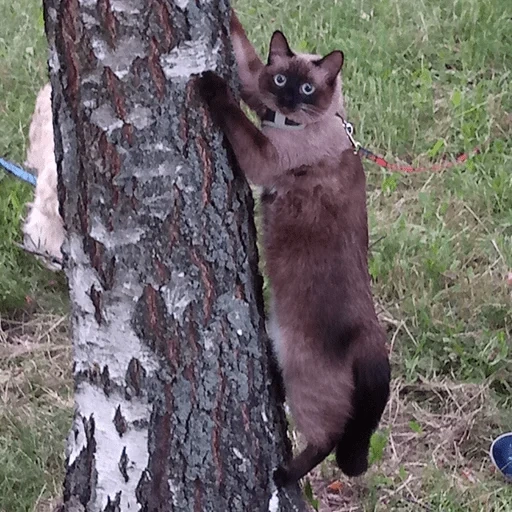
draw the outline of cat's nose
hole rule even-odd
[[[282,107],[291,109],[296,107],[297,105],[297,101],[293,94],[285,94],[280,100],[280,106]]]

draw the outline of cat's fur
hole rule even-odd
[[[61,248],[65,233],[62,219],[59,213],[59,206],[57,194],[57,174],[54,150],[51,97],[51,84],[46,84],[38,93],[29,131],[29,145],[25,165],[37,171],[37,181],[33,203],[31,203],[29,212],[23,228],[24,234],[24,244],[27,249],[51,256],[51,260],[47,259],[42,260],[45,265],[53,270],[60,268],[58,262],[62,257]]]
[[[272,294],[270,329],[282,373],[288,403],[298,429],[305,437],[308,447],[285,467],[279,467],[274,476],[277,484],[283,486],[295,482],[319,463],[335,448],[338,466],[350,477],[366,472],[370,437],[379,422],[389,395],[390,370],[383,331],[375,313],[367,264],[368,240],[365,177],[360,158],[353,150],[339,115],[344,116],[339,73],[343,63],[343,53],[333,52],[324,58],[293,53],[282,33],[276,31],[271,40],[268,64],[264,65],[249,42],[239,21],[233,13],[231,35],[242,86],[242,99],[263,118],[267,108],[279,111],[293,121],[305,125],[302,130],[290,131],[267,125],[258,130],[245,115],[222,79],[210,72],[202,76],[201,89],[216,122],[220,124],[232,147],[241,168],[251,182],[264,188],[262,198],[264,253]],[[317,87],[308,104],[294,88],[307,81]],[[277,73],[285,74],[292,87],[285,91],[274,85],[273,78]]]

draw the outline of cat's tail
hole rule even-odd
[[[353,413],[345,428],[343,435],[336,446],[336,461],[343,473],[350,477],[356,477],[366,472],[368,468],[368,456],[371,437],[378,425],[387,402],[389,396],[390,368],[387,354],[383,350],[379,355],[365,356],[355,361],[354,368],[355,389],[353,399]]]

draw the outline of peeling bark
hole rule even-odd
[[[45,0],[45,18],[50,47],[56,157],[59,175],[59,200],[68,235],[63,249],[71,296],[76,414],[68,442],[64,500],[65,510],[110,511],[281,511],[304,510],[298,490],[277,493],[272,482],[272,469],[289,454],[285,419],[271,370],[272,359],[263,326],[261,280],[258,273],[251,193],[243,177],[232,170],[219,132],[214,128],[196,89],[196,75],[209,68],[229,76],[232,60],[227,28],[228,6],[227,0]]]

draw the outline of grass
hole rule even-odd
[[[41,3],[33,0],[21,0],[15,3],[0,0],[0,47],[0,156],[22,165],[25,159],[28,128],[38,88],[47,81],[46,48]],[[0,170],[0,311],[13,310],[23,306],[27,296],[37,297],[39,301],[53,301],[52,290],[48,293],[48,282],[54,279],[31,257],[25,254],[12,243],[21,241],[20,229],[22,219],[26,211],[26,204],[30,199],[32,192],[31,186],[20,182]]]
[[[72,403],[70,348],[67,326],[67,317],[48,313],[22,314],[17,320],[0,320],[0,461],[0,512],[10,512],[40,510],[51,496],[59,495],[61,489],[64,452],[64,440],[70,423]]]
[[[345,52],[344,87],[350,117],[361,143],[392,160],[427,165],[479,146],[482,152],[465,164],[443,172],[412,175],[390,173],[366,161],[372,249],[370,268],[382,320],[388,328],[395,378],[392,398],[371,453],[374,464],[365,479],[353,482],[342,479],[329,462],[311,476],[311,497],[322,511],[504,511],[512,509],[512,490],[492,470],[486,454],[492,437],[510,427],[512,402],[511,290],[505,279],[512,266],[512,54],[511,7],[509,0],[382,0],[378,2],[367,0],[239,0],[234,3],[251,38],[263,54],[274,28],[282,28],[295,49],[323,53],[338,47]],[[0,469],[0,512],[26,511],[58,492],[61,475],[62,441],[66,435],[70,401],[67,351],[61,324],[42,339],[40,326],[62,311],[60,287],[49,284],[53,278],[11,244],[19,238],[20,221],[30,189],[0,174],[0,312],[11,317],[30,294],[40,314],[21,327],[3,322],[4,337],[0,338],[0,460],[7,462]],[[36,0],[20,0],[14,8],[7,0],[0,0],[0,61],[0,155],[23,163],[28,125],[36,92],[45,79],[45,52],[40,5]],[[57,305],[47,302],[52,295]]]

